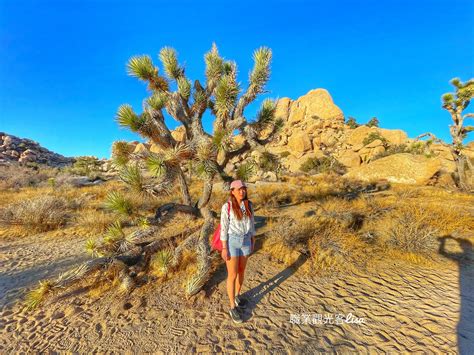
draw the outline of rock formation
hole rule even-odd
[[[15,136],[0,132],[0,164],[8,164],[13,162],[17,162],[23,165],[30,163],[42,164],[55,167],[60,167],[70,165],[74,162],[74,158],[68,158],[42,147],[35,141],[28,139],[22,139]]]

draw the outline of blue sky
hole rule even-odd
[[[109,0],[13,1],[0,0],[0,131],[37,141],[47,148],[67,156],[90,155],[108,158],[112,141],[120,139],[139,140],[138,136],[119,128],[113,118],[120,103],[129,103],[141,113],[141,103],[147,94],[144,84],[126,74],[125,65],[130,56],[149,53],[158,66],[157,52],[164,46],[175,47],[190,79],[204,79],[203,55],[215,41],[222,56],[238,63],[241,83],[246,85],[253,50],[263,45],[271,47],[273,51],[272,75],[266,97],[289,97],[295,99],[314,88],[326,88],[347,117],[352,115],[359,122],[366,122],[376,115],[384,128],[399,128],[407,131],[410,137],[429,131],[448,141],[449,114],[441,108],[441,94],[451,91],[450,78],[459,77],[464,81],[474,77],[474,2],[457,0],[321,1],[236,1],[232,2],[178,1],[113,1]],[[251,118],[257,105],[252,105],[246,113]],[[204,127],[211,128],[211,122],[208,116]],[[176,127],[176,123],[170,119],[170,127]]]

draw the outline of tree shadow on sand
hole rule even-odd
[[[457,328],[458,350],[461,355],[474,353],[474,261],[474,251],[472,243],[468,240],[461,238],[457,238],[450,236],[444,236],[437,239],[440,241],[439,249],[439,253],[445,257],[457,262],[459,267],[460,312],[460,316]],[[446,241],[450,239],[456,241],[462,250],[461,252],[450,252],[446,251]]]
[[[298,258],[290,265],[268,280],[261,283],[257,286],[249,290],[241,295],[249,300],[248,304],[243,315],[244,321],[246,321],[252,317],[253,311],[256,307],[266,295],[278,287],[286,280],[290,277],[306,262],[309,256],[305,254],[300,254]]]

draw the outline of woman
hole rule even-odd
[[[230,308],[229,313],[233,321],[237,323],[241,323],[242,319],[239,310],[245,308],[247,301],[240,294],[244,279],[244,275],[248,257],[253,251],[255,243],[255,236],[254,215],[252,206],[247,196],[247,186],[240,180],[234,180],[230,186],[230,199],[222,206],[221,215],[221,229],[220,238],[223,246],[222,257],[226,263],[228,273],[227,282],[227,291],[230,303]]]

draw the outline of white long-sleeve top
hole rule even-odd
[[[232,206],[230,206],[230,211],[228,212],[229,205],[227,204],[231,202],[227,202],[221,207],[220,227],[221,225],[220,237],[221,241],[227,241],[229,236],[239,236],[241,237],[249,233],[250,235],[255,236],[255,226],[253,208],[251,207],[252,214],[250,218],[245,213],[242,220],[238,220],[233,211]],[[240,206],[242,210],[245,210],[245,205],[243,201],[242,201]]]

